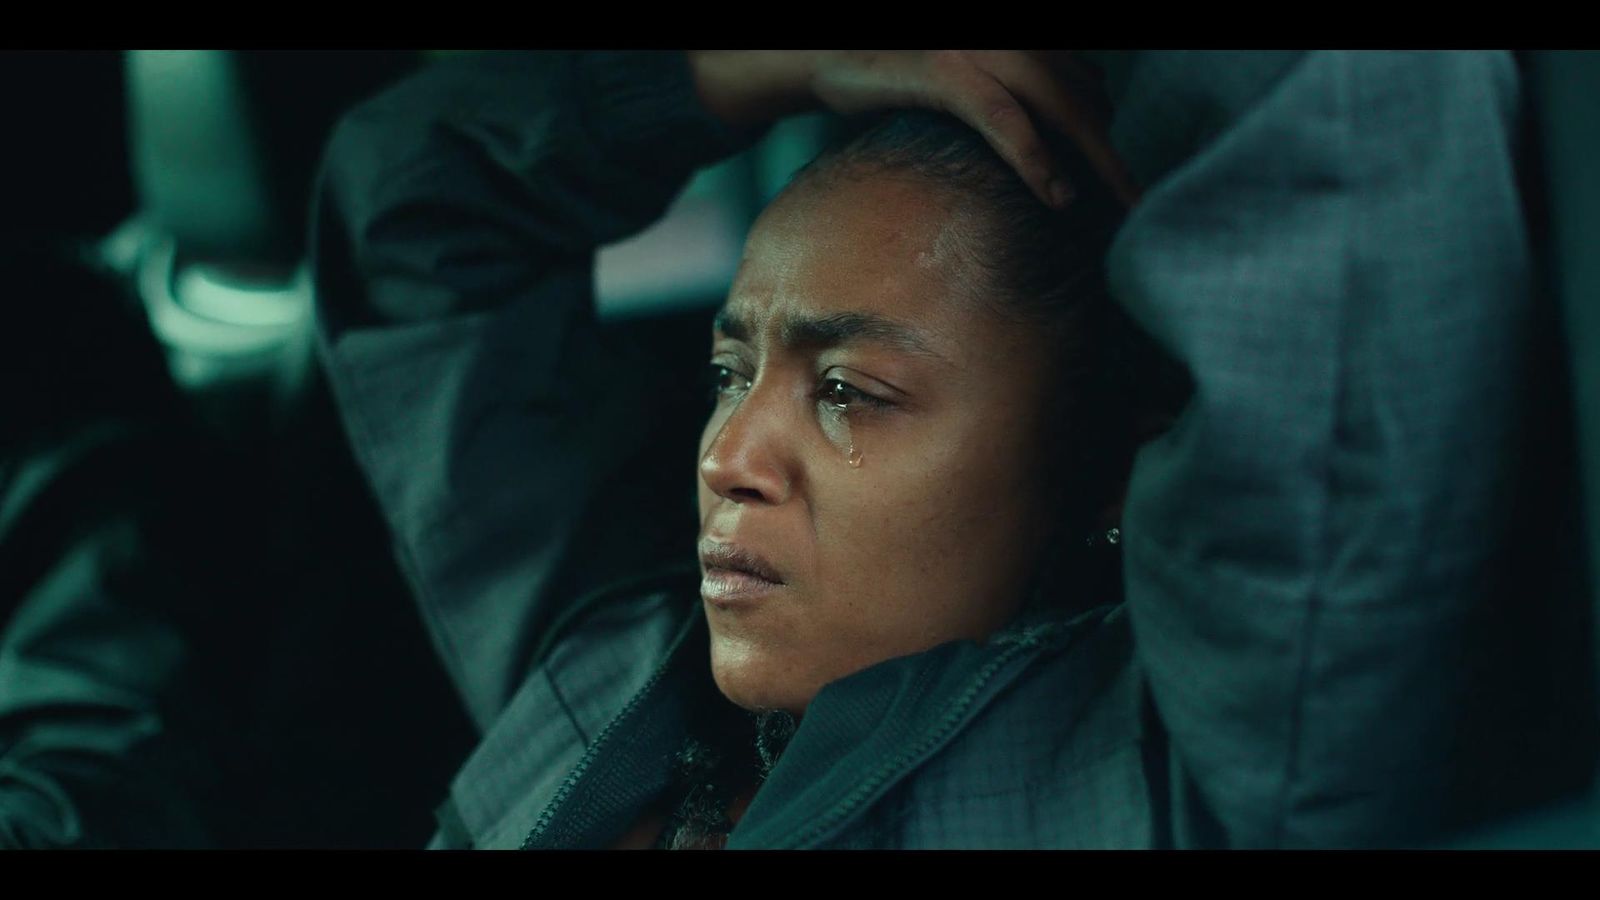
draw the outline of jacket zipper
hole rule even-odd
[[[681,633],[668,650],[663,661],[652,674],[645,684],[628,703],[599,733],[592,744],[547,805],[521,845],[521,850],[531,850],[549,827],[552,820],[590,767],[601,750],[605,748],[611,736],[621,724],[632,718],[634,712],[655,689],[671,665],[679,647],[688,635],[691,624]]]

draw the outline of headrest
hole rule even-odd
[[[411,51],[130,51],[127,55],[128,121],[134,179],[142,212],[153,228],[173,237],[182,256],[291,265],[302,257],[311,184],[322,148],[340,113],[418,64],[419,56]]]

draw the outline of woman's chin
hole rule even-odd
[[[711,658],[713,679],[718,689],[728,700],[748,711],[783,710],[800,717],[816,691],[807,687],[805,679],[794,674],[794,667],[785,665],[770,655],[743,643],[720,640],[713,634]]]

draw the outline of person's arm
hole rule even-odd
[[[639,443],[650,424],[648,391],[669,387],[602,349],[594,322],[592,276],[595,249],[642,229],[660,215],[696,169],[738,148],[743,141],[702,108],[683,53],[478,53],[438,63],[347,114],[330,141],[319,189],[314,238],[318,341],[353,449],[375,493],[436,644],[475,722],[486,727],[521,682],[539,624],[552,614],[551,584],[586,500]]]
[[[1514,63],[1506,53],[1152,53],[1113,66],[1114,142],[1147,191],[1116,242],[1109,263],[1113,293],[1192,373],[1195,396],[1174,429],[1140,453],[1127,497],[1123,543],[1137,656],[1172,744],[1181,844],[1244,846],[1378,845],[1419,840],[1563,777],[1549,762],[1556,744],[1519,726],[1578,692],[1538,687],[1557,646],[1539,647],[1529,629],[1551,599],[1508,592],[1496,580],[1506,533],[1540,523],[1513,520],[1515,446],[1533,306],[1527,229],[1514,178],[1521,99]]]

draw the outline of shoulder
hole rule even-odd
[[[1014,682],[976,717],[950,745],[920,768],[888,802],[886,817],[897,821],[895,843],[909,847],[1074,848],[1148,847],[1155,841],[1154,808],[1146,768],[1147,742],[1158,738],[1147,733],[1142,712],[1143,684],[1132,653],[1132,636],[1124,608],[1120,605],[1091,612],[1068,628],[1043,635],[1044,648]]]

